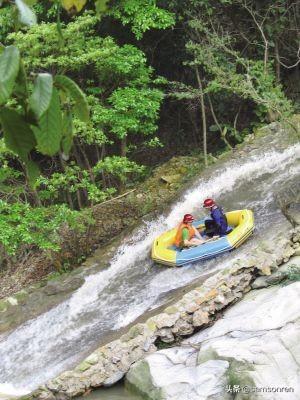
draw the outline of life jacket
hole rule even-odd
[[[184,228],[187,228],[189,233],[188,241],[189,240],[195,235],[195,228],[189,224],[181,223],[178,227],[176,235],[174,241],[175,246],[180,247],[182,247],[183,242],[182,237],[182,232]]]

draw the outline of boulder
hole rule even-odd
[[[295,400],[300,399],[300,310],[299,306],[300,298],[300,282],[295,282],[285,286],[272,286],[266,289],[254,290],[245,295],[244,299],[226,311],[222,319],[218,320],[212,327],[201,331],[184,342],[182,346],[159,351],[134,364],[130,369],[126,377],[128,383],[145,396],[154,400],[224,400],[233,398],[240,400],[264,399]],[[261,396],[251,390],[263,390],[264,386],[276,391],[276,398],[273,394]]]
[[[228,361],[218,360],[207,361],[207,363],[196,365],[195,360],[195,350],[191,348],[183,349],[179,347],[160,351],[135,364],[130,370],[126,377],[127,382],[132,386],[140,393],[150,399],[157,400],[201,400],[205,398],[230,400],[231,398],[224,393],[223,389],[226,379],[226,372],[229,364]],[[192,362],[189,361],[192,357]]]

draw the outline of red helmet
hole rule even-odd
[[[203,205],[204,208],[210,208],[216,205],[216,204],[213,199],[209,198],[207,199],[205,199]]]
[[[194,217],[190,214],[185,214],[183,219],[183,223],[193,222],[194,221]]]

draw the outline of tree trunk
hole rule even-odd
[[[107,186],[106,177],[104,172],[103,169],[101,173],[102,177],[103,186],[106,190]],[[105,145],[104,143],[101,150],[101,154],[99,160],[103,160],[103,159],[105,156],[106,150]]]
[[[121,140],[120,153],[121,157],[126,157],[127,153],[127,148],[126,150],[127,142],[127,136],[124,136]]]
[[[195,145],[197,146],[198,144],[198,136],[197,138],[198,131],[197,122],[195,117],[195,113],[193,109],[192,111],[190,107],[188,107],[189,114],[190,120],[192,124],[192,133]]]
[[[126,150],[127,144],[127,136],[124,136],[121,140],[120,153],[121,157],[126,157],[127,153],[127,148]],[[118,186],[119,192],[122,193],[125,189],[124,183],[119,178]]]
[[[214,111],[213,105],[212,103],[209,95],[207,95],[210,107],[210,109],[213,119],[219,130],[221,138],[224,142],[228,148],[232,149],[232,147],[228,141],[226,137],[226,133],[225,128],[223,130],[222,128],[218,121],[218,120]]]
[[[281,77],[280,70],[280,61],[279,48],[278,41],[276,38],[275,43],[275,59],[276,77],[276,81],[279,85]]]
[[[95,183],[95,177],[91,166],[87,155],[83,147],[80,143],[77,143],[82,155],[86,165],[85,165],[89,173],[92,183]]]
[[[204,155],[205,165],[206,167],[208,165],[207,154],[207,129],[206,116],[204,98],[203,87],[198,67],[196,67],[195,72],[196,70],[196,75],[199,89],[200,93],[200,100],[202,119],[203,139],[203,151]]]
[[[83,206],[81,198],[81,194],[79,189],[77,189],[76,194],[77,198],[78,206],[80,210],[84,207]]]
[[[72,198],[70,193],[68,189],[64,191],[66,198],[70,208],[73,210],[74,210],[74,206]],[[61,152],[59,152],[59,158],[62,170],[65,171],[65,165],[66,165],[64,160],[63,160]]]
[[[24,173],[25,179],[27,191],[30,197],[32,198],[33,204],[35,206],[41,207],[42,205],[41,201],[35,188],[31,186],[29,178],[27,171],[27,169],[23,163],[22,162],[22,166]]]

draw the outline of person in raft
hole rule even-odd
[[[190,214],[185,214],[182,221],[179,226],[176,234],[174,243],[176,247],[180,248],[197,246],[202,244],[206,242],[206,240],[202,238],[198,230],[193,226],[192,225],[193,220],[194,222],[194,217]]]
[[[218,206],[213,199],[209,198],[204,201],[203,206],[205,209],[210,211],[210,219],[205,219],[205,234],[209,237],[215,237],[224,236],[232,231],[229,229],[227,219],[221,207]]]

